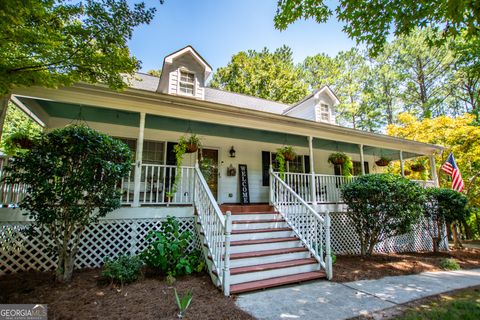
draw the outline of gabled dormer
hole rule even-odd
[[[204,89],[207,79],[212,72],[212,68],[198,53],[193,47],[188,46],[165,57],[163,64],[162,71],[158,88],[159,92],[182,96],[190,97],[203,100],[205,97],[205,93]]]
[[[305,119],[313,121],[335,124],[335,108],[340,102],[332,90],[327,86],[323,86],[323,87],[314,92],[296,104],[285,110],[283,114],[293,117]]]

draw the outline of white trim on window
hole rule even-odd
[[[196,94],[196,77],[195,73],[190,71],[187,69],[182,67],[178,69],[177,86],[177,94],[181,95],[190,96],[195,96]],[[186,89],[184,88],[189,88],[185,91],[182,91],[182,89]],[[191,89],[191,92],[188,92],[188,89]],[[182,79],[182,75],[183,77],[185,79]]]

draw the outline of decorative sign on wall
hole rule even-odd
[[[240,198],[241,204],[249,204],[249,195],[248,176],[247,165],[243,164],[239,164],[239,172],[240,192]]]

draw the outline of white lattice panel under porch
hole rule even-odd
[[[138,254],[149,244],[144,240],[147,233],[152,230],[161,230],[161,223],[166,219],[153,219],[132,219],[102,220],[98,223],[90,226],[83,234],[79,251],[76,260],[76,268],[91,268],[100,267],[106,257],[115,257],[121,254]],[[30,222],[3,222],[0,226],[0,274],[31,270],[47,271],[55,269],[56,265],[55,254],[48,249],[53,243],[51,239],[45,235],[30,237],[26,235],[24,231],[28,226]],[[200,249],[200,243],[197,237],[194,218],[177,218],[180,223],[180,231],[190,231],[193,236],[189,249]]]
[[[357,234],[353,225],[349,220],[345,212],[338,212],[336,213],[331,213],[331,217],[332,221],[331,226],[331,245],[332,251],[336,254],[360,254],[360,245]],[[421,227],[421,225],[417,225],[411,233],[386,239],[375,246],[374,252],[379,253],[411,252],[422,251],[432,251],[432,242],[428,232]],[[442,250],[447,250],[448,246],[446,241],[443,241],[441,246]]]

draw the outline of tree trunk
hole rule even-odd
[[[56,281],[61,283],[70,282],[72,278],[74,266],[74,258],[71,254],[67,253],[60,253],[59,251],[58,255],[59,254],[57,265],[56,276]]]
[[[454,248],[458,249],[463,248],[463,246],[461,242],[458,234],[457,225],[456,223],[452,223],[451,226],[452,230],[452,234],[454,242]]]
[[[0,95],[0,141],[1,143],[2,137],[4,124],[8,107],[8,105],[10,98],[10,94],[6,94],[8,95]]]

